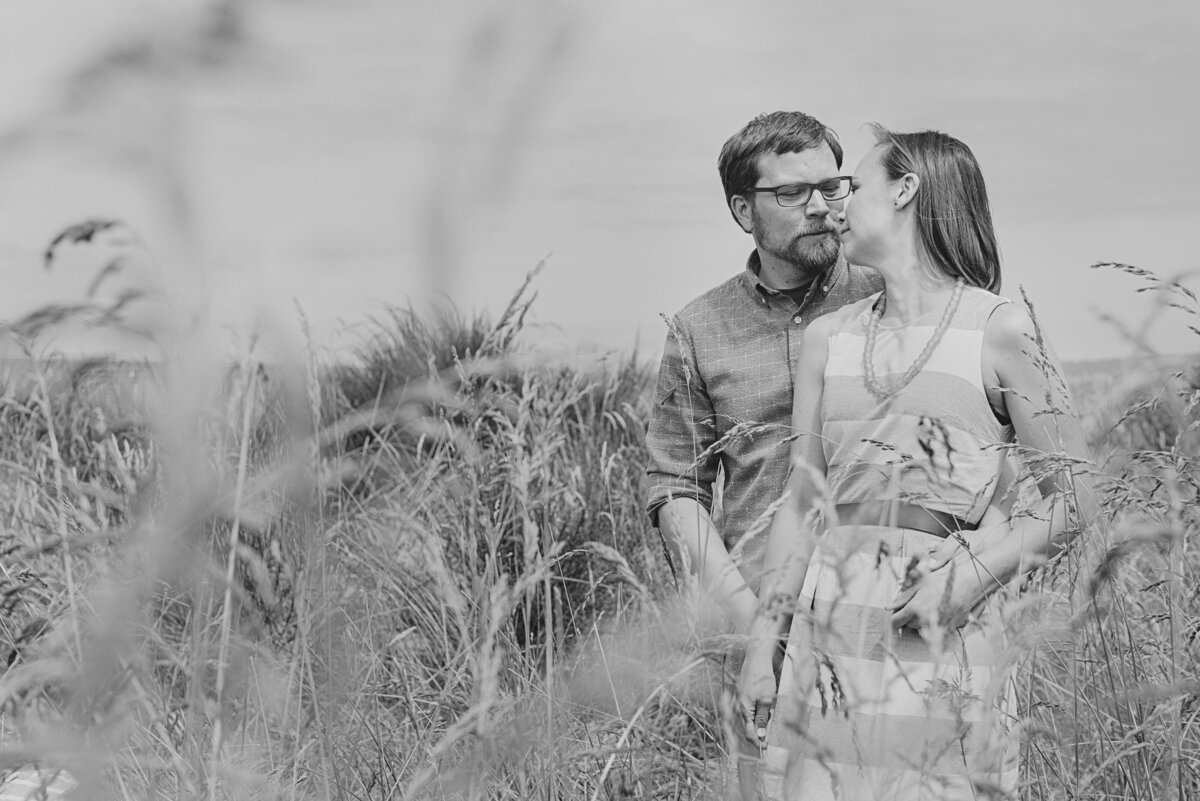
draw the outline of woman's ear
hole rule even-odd
[[[897,209],[903,209],[914,199],[919,188],[920,182],[920,177],[913,173],[908,173],[896,182],[897,194],[895,201],[895,205]]]

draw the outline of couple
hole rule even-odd
[[[1003,644],[979,620],[997,614],[984,599],[1061,548],[1074,532],[1065,525],[1071,474],[1041,469],[1029,514],[1012,515],[1013,450],[1086,459],[1085,441],[1065,389],[1054,376],[1055,358],[1026,309],[999,296],[1000,264],[984,182],[974,156],[964,143],[935,131],[901,134],[875,126],[875,145],[847,176],[834,132],[802,112],[778,112],[759,116],[725,143],[718,162],[729,210],[756,244],[743,273],[691,301],[670,324],[647,440],[650,452],[648,508],[652,518],[747,643],[733,703],[739,731],[739,782],[744,798],[971,799],[1016,792],[1016,752],[1005,732],[1014,723],[1011,685],[1001,667]],[[723,473],[719,521],[712,510],[719,472]]]

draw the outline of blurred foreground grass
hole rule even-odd
[[[321,363],[314,350],[261,360],[251,347],[234,367],[171,355],[154,365],[35,357],[7,376],[0,402],[0,606],[0,767],[69,771],[81,798],[443,799],[726,798],[726,739],[719,710],[721,654],[731,639],[724,622],[672,569],[642,510],[643,440],[654,368],[633,354],[571,365],[545,363],[519,339],[529,297],[526,285],[496,323],[448,312],[422,317],[398,308],[371,328],[353,364]],[[1002,636],[1010,643],[1021,695],[1022,797],[1042,799],[1200,798],[1200,688],[1196,659],[1200,617],[1194,546],[1200,485],[1197,364],[1144,361],[1070,374],[1102,477],[1105,518],[1067,555],[1037,573],[1010,602]]]

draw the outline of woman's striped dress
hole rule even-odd
[[[766,783],[769,796],[793,799],[889,799],[977,799],[1015,790],[1017,751],[1007,733],[1013,693],[1001,643],[988,611],[983,621],[926,641],[913,629],[892,630],[889,609],[910,563],[942,542],[935,534],[888,525],[889,513],[901,504],[949,513],[975,524],[984,513],[995,490],[1006,454],[997,444],[1012,440],[1011,428],[998,422],[989,406],[981,374],[982,339],[988,318],[1005,299],[981,289],[967,287],[944,335],[925,367],[898,393],[881,400],[866,388],[863,367],[866,327],[877,295],[844,309],[829,341],[821,424],[833,504],[872,504],[874,518],[831,522],[820,539],[804,581],[799,604],[814,611],[810,622],[797,615],[789,654],[810,642],[816,659],[786,662],[770,742]],[[892,386],[918,356],[937,328],[938,318],[894,328],[879,327],[872,363],[883,386]]]

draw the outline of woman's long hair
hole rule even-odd
[[[975,156],[963,142],[943,133],[929,130],[911,133],[897,133],[877,124],[869,126],[882,150],[882,164],[890,180],[897,180],[911,172],[921,179],[915,199],[917,227],[922,246],[935,267],[948,276],[963,279],[967,284],[998,292],[1001,282],[1000,259],[984,180]]]

